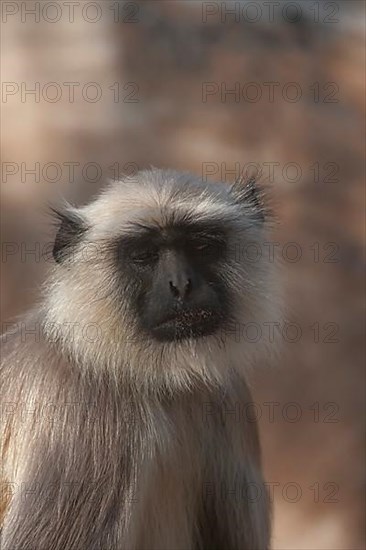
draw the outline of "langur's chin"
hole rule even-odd
[[[177,342],[192,339],[196,340],[200,338],[210,336],[216,333],[220,328],[222,321],[221,316],[212,311],[206,310],[199,310],[172,315],[156,325],[151,330],[151,334],[154,339],[160,342]]]

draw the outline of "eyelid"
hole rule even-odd
[[[158,250],[153,248],[148,248],[144,249],[138,249],[131,252],[131,257],[134,258],[145,257],[149,257],[158,256]]]
[[[218,257],[222,254],[225,247],[226,243],[225,239],[211,236],[206,236],[199,239],[193,239],[190,245],[191,250],[193,254],[197,254],[202,255],[202,257],[208,258]]]
[[[212,247],[218,244],[216,241],[208,240],[204,240],[206,241],[199,241],[193,242],[193,245],[195,249],[202,249],[210,247]]]
[[[226,242],[223,236],[216,236],[206,235],[208,236],[203,236],[194,238],[192,239],[192,243],[198,245],[196,244],[203,245],[222,245]]]

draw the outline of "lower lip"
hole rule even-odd
[[[207,321],[212,320],[212,313],[206,311],[201,314],[183,315],[171,318],[166,320],[159,324],[158,324],[156,328],[161,328],[169,326],[175,326],[179,325],[188,326],[194,326],[198,324],[203,324]]]
[[[179,316],[165,321],[154,327],[152,331],[155,337],[160,341],[165,342],[177,341],[194,338],[194,339],[213,334],[219,328],[219,318],[211,312],[205,312],[205,315],[202,314],[194,316]]]

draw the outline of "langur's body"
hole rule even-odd
[[[0,376],[1,406],[1,550],[206,550],[210,549],[265,550],[269,547],[269,507],[262,477],[256,424],[247,414],[251,397],[244,378],[258,348],[236,336],[243,323],[270,321],[271,265],[263,261],[246,262],[241,253],[244,245],[267,241],[265,216],[254,185],[240,182],[232,187],[219,184],[205,184],[190,175],[155,170],[138,174],[138,182],[126,180],[111,185],[95,202],[79,209],[70,208],[60,215],[60,226],[54,246],[55,269],[46,288],[44,302],[19,325],[18,330],[4,335]]]

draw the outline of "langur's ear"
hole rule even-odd
[[[257,184],[255,177],[246,177],[241,175],[232,185],[231,192],[237,202],[246,206],[249,207],[249,211],[252,218],[260,222],[264,222],[266,218],[266,209],[264,204],[263,195]]]
[[[74,248],[80,241],[87,228],[85,220],[78,211],[77,209],[68,205],[62,209],[51,207],[51,212],[54,219],[57,231],[53,248],[53,257],[57,263],[62,263],[71,253]]]

